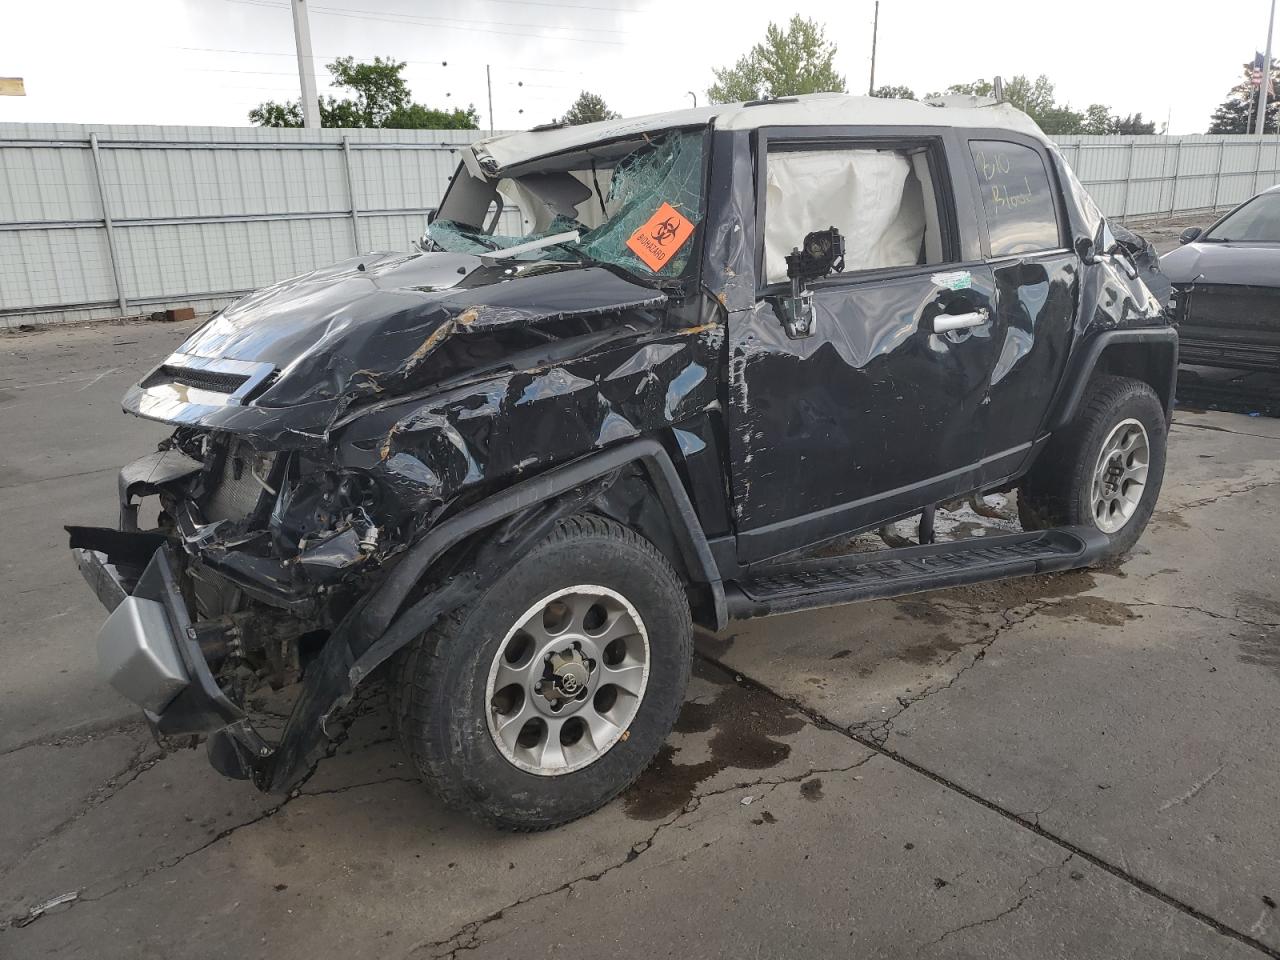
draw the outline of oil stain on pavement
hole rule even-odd
[[[681,734],[712,733],[708,743],[710,759],[684,765],[676,761],[681,749],[669,743],[664,744],[653,762],[624,796],[624,811],[633,819],[658,820],[678,811],[692,800],[698,785],[726,769],[765,770],[777,765],[790,755],[791,747],[778,738],[796,734],[806,725],[803,717],[779,703],[777,699],[757,689],[731,681],[717,670],[695,661],[694,676],[720,687],[711,703],[689,701],[684,706],[674,729]]]
[[[1238,655],[1238,661],[1266,668],[1280,679],[1280,627],[1261,628],[1247,627],[1248,633],[1239,639],[1240,651]]]

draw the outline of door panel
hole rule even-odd
[[[957,267],[922,267],[894,277],[834,278],[814,284],[815,334],[804,339],[789,340],[773,304],[768,299],[730,319],[730,426],[734,500],[741,560],[748,562],[881,520],[968,489],[981,471],[987,415],[984,400],[1001,344],[992,339],[992,322],[945,334],[931,333],[934,316],[996,310],[994,279],[988,267],[958,268],[971,274],[971,286],[953,291],[933,282],[937,273],[957,273]]]
[[[1037,436],[1044,424],[1046,413],[1062,376],[1071,345],[1078,287],[1079,261],[1074,253],[1058,251],[1015,261],[996,262],[992,267],[996,288],[996,314],[991,333],[999,348],[990,381],[989,426],[986,436],[986,452],[989,458],[1022,446]]]

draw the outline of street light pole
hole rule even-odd
[[[486,64],[486,79],[488,98],[488,108],[489,130],[491,137],[494,132],[493,106],[491,73],[491,69],[490,65]]]
[[[878,27],[879,0],[876,0],[873,24],[873,34],[868,95],[874,97],[875,83],[876,51],[877,51]]]
[[[1276,4],[1276,0],[1272,0],[1268,25],[1267,43],[1262,72],[1259,82],[1259,94],[1256,124],[1255,129],[1260,136],[1264,135],[1272,65],[1272,43]]]
[[[308,14],[305,0],[292,0],[291,4],[301,90],[301,105],[305,128],[319,128],[321,123],[311,44]]]

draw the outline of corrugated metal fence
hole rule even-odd
[[[424,230],[428,208],[437,204],[458,162],[457,148],[484,135],[477,131],[309,130],[292,129],[0,124],[0,326],[146,313],[164,306],[188,304],[201,311],[214,309],[246,291],[365,251],[406,249]]]
[[[181,303],[211,311],[247,290],[365,251],[406,249],[424,229],[427,210],[437,204],[458,161],[457,148],[483,135],[477,131],[305,130],[236,128],[0,124],[0,326],[137,314]],[[1068,137],[1059,141],[1069,161],[1109,216],[1134,217],[1231,206],[1280,179],[1280,137]]]
[[[1178,137],[1146,136],[1120,137],[1088,136],[1061,137],[1058,143],[1070,165],[1108,216],[1121,219],[1230,208],[1280,181],[1280,135],[1263,137],[1194,135]]]

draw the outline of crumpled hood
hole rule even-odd
[[[222,311],[196,332],[177,350],[184,355],[258,362],[267,361],[282,370],[317,343],[331,336],[334,330],[378,323],[378,318],[410,308],[422,308],[438,299],[433,295],[454,287],[481,263],[478,257],[465,254],[440,253],[432,254],[376,254],[352,259],[257,290]]]
[[[312,408],[304,419],[313,426],[321,413],[330,419],[351,403],[362,398],[390,396],[500,361],[507,346],[492,335],[573,318],[600,316],[663,306],[667,295],[606,268],[572,263],[526,262],[484,266],[477,256],[450,253],[382,254],[356,258],[255,292],[222,311],[190,337],[164,365],[125,395],[125,411],[154,419],[233,430],[244,425],[258,430],[264,417],[283,408]],[[240,397],[219,397],[167,379],[176,367],[263,372],[265,387]],[[525,338],[507,337],[515,350]]]
[[[1159,265],[1173,283],[1180,284],[1195,281],[1208,284],[1280,286],[1280,244],[1201,243],[1193,242],[1162,255]]]

